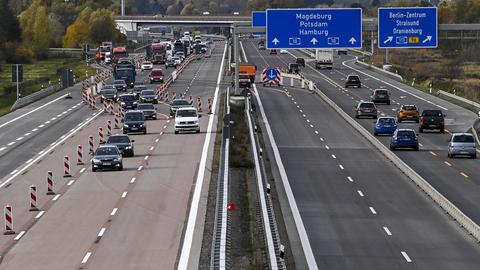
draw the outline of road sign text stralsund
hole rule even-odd
[[[272,49],[291,49],[340,48],[361,48],[362,44],[362,10],[358,8],[347,8],[343,9],[268,9],[266,13],[266,30],[267,48]]]

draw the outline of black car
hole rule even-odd
[[[361,88],[361,83],[360,79],[358,75],[348,75],[345,85],[345,88],[352,86],[356,87]]]
[[[133,144],[134,140],[131,140],[128,135],[122,134],[112,134],[108,139],[106,143],[106,144],[110,145],[114,145],[118,148],[122,155],[122,156],[126,156],[133,157],[134,155],[134,146]]]
[[[147,119],[157,119],[157,111],[154,105],[150,104],[140,104],[137,106],[137,110],[141,111],[144,113],[144,117]]]
[[[390,105],[390,98],[388,90],[384,89],[375,89],[371,98],[373,103],[384,103],[388,105]]]
[[[420,118],[419,123],[420,121],[419,132],[422,133],[425,129],[432,130],[437,129],[441,132],[439,133],[444,133],[445,127],[445,116],[441,110],[424,110],[421,115]]]
[[[300,70],[299,65],[296,63],[289,63],[288,67],[288,71],[289,73],[293,73],[298,74]]]
[[[113,84],[115,88],[119,91],[126,91],[127,89],[127,85],[125,81],[126,80],[115,80]]]
[[[106,168],[111,169],[123,170],[123,162],[121,153],[118,148],[114,145],[110,145],[106,144],[107,145],[102,145],[98,147],[95,151],[93,155],[92,161],[92,171],[94,172],[99,169],[102,170]]]
[[[136,108],[138,103],[136,98],[135,95],[131,94],[123,94],[125,95],[121,95],[118,97],[118,101],[123,109],[134,109]]]
[[[145,134],[147,133],[147,129],[143,112],[135,110],[135,111],[127,111],[123,120],[123,134],[126,134],[136,132]]]
[[[190,107],[191,106],[187,100],[183,99],[176,99],[172,101],[170,105],[170,115],[173,116],[175,115],[178,108],[186,107]]]
[[[144,85],[135,85],[133,91],[134,96],[135,94],[136,99],[139,99],[140,95],[142,91],[147,90],[147,87]]]
[[[296,63],[300,66],[305,67],[305,59],[303,58],[296,58]]]
[[[101,103],[103,103],[105,101],[116,101],[117,99],[117,90],[115,89],[111,89],[107,88],[106,90],[105,88],[100,91],[101,99]]]
[[[250,88],[251,86],[251,80],[249,75],[245,74],[239,74],[239,87],[244,88]]]
[[[337,52],[338,55],[348,55],[348,51],[344,49],[338,49]]]
[[[158,102],[158,96],[154,90],[143,90],[140,94],[139,101],[143,103],[152,103],[157,104]]]

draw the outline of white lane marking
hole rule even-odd
[[[160,132],[160,135],[163,135],[163,131],[162,132]],[[158,141],[155,141],[158,142]],[[159,140],[157,139],[157,140]]]
[[[42,124],[38,126],[38,128],[42,128],[46,125]]]
[[[91,252],[87,252],[83,259],[82,259],[81,263],[83,264],[87,263],[87,262],[90,257],[92,253]]]
[[[333,159],[336,159],[336,156],[333,154],[331,155]]]
[[[121,198],[125,198],[127,196],[128,192],[126,191],[122,193]]]
[[[151,151],[155,150],[154,149],[154,146],[152,146],[148,149]]]
[[[114,216],[118,210],[118,208],[114,208],[111,213],[111,214],[109,215]]]
[[[182,270],[187,269],[191,251],[196,223],[201,192],[204,182],[204,178],[206,166],[206,161],[211,139],[210,133],[212,132],[215,114],[210,114],[205,139],[203,147],[197,175],[195,188],[193,192],[192,199],[190,203],[190,209],[186,226],[181,252],[177,269]],[[212,111],[215,112],[217,104],[220,84],[223,74],[224,61],[227,49],[227,44],[225,44],[223,55],[218,76],[213,101],[213,106]]]
[[[387,235],[391,236],[392,234],[388,228],[387,227],[383,227],[383,228]]]
[[[49,120],[51,121],[55,121],[57,118],[58,117],[53,117]]]
[[[361,190],[357,190],[357,194],[358,192],[359,196],[364,197],[364,195],[362,191]]]
[[[1,151],[5,150],[7,148],[5,147],[1,147],[0,150]]]
[[[75,181],[76,180],[70,180],[67,184],[67,186],[71,186]]]
[[[26,163],[30,163],[33,159],[29,159]]]
[[[144,160],[148,160],[149,156],[148,155],[144,157]]]
[[[401,251],[401,253],[405,259],[408,263],[412,262],[412,261],[408,255],[405,251]]]
[[[86,169],[87,168],[82,168],[80,171],[80,173],[83,173]]]
[[[137,170],[140,171],[143,169],[143,166],[139,166]]]
[[[40,211],[35,217],[35,219],[39,219],[45,212],[46,211]]]
[[[102,237],[106,230],[106,228],[104,227],[102,228],[101,229],[97,236],[100,237]]]
[[[308,269],[317,270],[318,268],[309,240],[303,221],[301,216],[293,193],[281,157],[268,120],[265,113],[259,93],[255,97],[260,108],[261,115],[265,125],[270,143],[271,143],[276,163],[280,173],[281,178],[287,197],[290,208],[291,209],[295,224],[305,256],[308,267]],[[245,60],[247,60],[243,47],[242,43],[240,43]],[[258,92],[255,84],[252,84],[257,94]]]
[[[28,112],[15,118],[8,121],[0,125],[0,129],[1,128],[24,117],[49,105],[61,99],[62,99],[68,95],[70,93],[68,93],[49,102]]]
[[[49,145],[51,146],[55,145],[55,142],[53,142]]]
[[[307,115],[303,114],[303,117],[306,118],[306,116]]]
[[[170,120],[167,120],[167,123],[170,123]]]
[[[344,170],[344,169],[343,165],[339,164],[339,168],[342,170]]]
[[[376,215],[377,213],[373,207],[369,207],[369,208],[372,213],[372,214]]]
[[[311,128],[315,128],[314,127],[311,123],[310,126]]]
[[[24,135],[25,137],[31,135],[31,133],[25,133]]]
[[[21,231],[14,239],[14,241],[18,241],[25,233],[25,231]]]
[[[51,199],[54,201],[58,200],[58,199],[61,195],[62,194],[58,194],[56,195]]]
[[[135,179],[137,178],[133,177],[130,182],[131,183],[133,183],[137,180]]]
[[[158,137],[155,141],[157,144],[159,141]]]
[[[10,146],[16,143],[15,141],[11,142],[6,145]]]
[[[323,142],[324,140],[321,136],[320,140]]]
[[[20,137],[15,140],[19,141],[22,140],[24,137]]]
[[[303,113],[303,110],[300,109],[299,112],[302,113]]]
[[[45,121],[44,124],[48,124],[52,121],[49,120],[47,121]]]
[[[325,145],[325,147],[327,150],[330,149],[328,145]]]
[[[350,182],[354,182],[353,178],[349,176],[347,178]]]
[[[299,104],[298,106],[297,104],[297,108],[300,108]]]
[[[9,174],[12,175],[18,172],[18,169],[17,169],[13,171]]]
[[[318,135],[320,133],[318,131],[314,131],[316,132],[314,133]]]
[[[305,120],[309,123],[310,123],[310,120],[309,119]]]
[[[53,146],[45,150],[40,151],[38,156],[30,163],[27,164],[23,167],[14,175],[13,175],[0,184],[0,188],[4,187],[6,185],[13,180],[13,179],[26,170],[36,162],[42,158],[48,153],[67,139],[65,138],[59,141]],[[100,111],[96,113],[96,116],[92,117],[89,121],[85,121],[83,124],[73,131],[70,135],[71,135],[77,132],[83,127],[93,120],[99,115],[104,112]]]
[[[30,131],[34,132],[38,131],[38,128],[35,128]]]
[[[164,124],[163,129],[166,129],[168,127],[165,125]]]

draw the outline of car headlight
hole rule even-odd
[[[121,102],[121,105],[124,106],[125,106],[125,102]]]
[[[115,157],[114,162],[118,162],[121,161],[121,158],[116,158]]]
[[[154,99],[158,99],[158,98],[157,94],[155,97],[154,95]]]
[[[135,105],[138,103],[135,101],[132,103]]]
[[[92,160],[93,163],[100,163],[102,162],[98,159],[94,158]]]
[[[133,147],[131,146],[126,146],[125,149],[131,149]]]
[[[128,128],[130,126],[127,124],[122,125],[125,127],[123,128]]]
[[[141,124],[140,127],[145,127],[145,125],[143,124]]]

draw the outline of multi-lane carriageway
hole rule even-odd
[[[216,128],[216,116],[204,114],[200,120],[202,133],[173,135],[173,121],[168,115],[168,105],[158,104],[159,120],[147,121],[148,131],[147,135],[130,135],[135,141],[135,158],[124,158],[124,171],[92,172],[87,151],[88,136],[93,135],[97,144],[97,127],[106,128],[107,119],[113,121],[113,116],[90,108],[81,103],[81,94],[77,86],[35,103],[0,119],[0,147],[6,147],[0,151],[1,176],[0,205],[10,204],[13,208],[15,235],[0,235],[1,269],[172,269],[179,265],[193,269],[199,258],[206,203],[205,188],[208,184],[212,158],[213,144]],[[207,98],[216,98],[219,90],[219,76],[225,51],[225,43],[216,43],[211,57],[193,61],[186,68],[175,83],[170,86],[169,92],[183,92],[188,88],[195,98],[200,97],[206,102]],[[40,211],[30,213],[28,187],[33,184],[37,186]],[[47,171],[53,171],[56,195],[45,195]],[[63,178],[63,158],[67,154],[70,158],[73,177]],[[76,165],[76,145],[83,145],[85,165]],[[138,80],[148,84],[148,71],[140,74]],[[63,98],[67,91],[72,93],[72,99]],[[121,132],[118,128],[114,133]]]
[[[255,89],[259,110],[267,129],[265,133],[276,172],[277,188],[280,181],[284,188],[280,190],[280,201],[297,269],[477,269],[480,264],[480,248],[475,240],[426,196],[393,164],[382,155],[319,97],[297,87],[271,88],[256,84]],[[420,110],[431,108],[442,109],[447,115],[446,125],[449,132],[467,131],[475,119],[474,114],[457,106],[356,66],[351,56],[335,56],[334,70],[315,70],[312,60],[296,50],[283,55],[269,55],[267,51],[259,51],[254,40],[244,40],[242,44],[243,58],[259,66],[271,66],[284,68],[298,56],[308,59],[303,71],[306,78],[314,81],[320,90],[352,117],[357,101],[370,99],[372,89],[385,88],[391,92],[392,106],[378,105],[382,115],[394,116],[400,104],[416,104]],[[397,151],[397,155],[465,213],[477,222],[480,222],[478,160],[447,158],[446,149],[449,134],[420,133],[420,151]],[[344,80],[349,73],[359,74],[364,86],[360,89],[344,89]],[[358,119],[359,123],[371,132],[374,124],[372,119]],[[416,123],[401,123],[400,127],[418,128]],[[389,137],[377,137],[383,144],[388,145]]]

